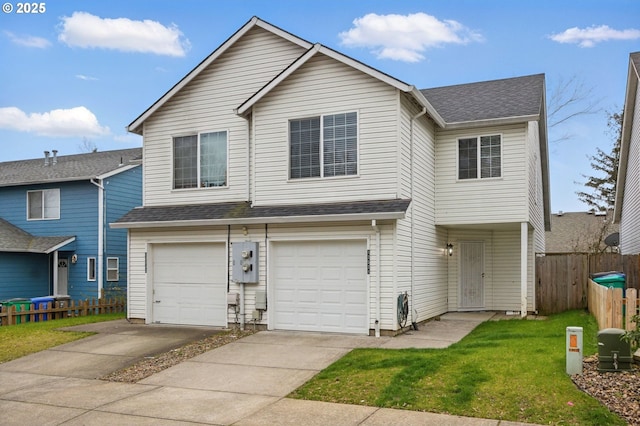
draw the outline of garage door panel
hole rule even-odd
[[[175,244],[154,244],[152,249],[153,257],[153,293],[152,314],[153,322],[173,324],[227,326],[226,285],[226,252],[224,244],[216,243],[177,243]]]
[[[278,329],[357,333],[368,333],[368,309],[366,267],[366,241],[306,241],[304,242],[273,242],[272,258],[274,273],[274,327]]]

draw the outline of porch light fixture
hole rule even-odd
[[[446,245],[448,255],[451,256],[453,255],[453,244],[449,243],[448,242],[447,247]]]

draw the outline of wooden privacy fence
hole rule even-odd
[[[596,319],[598,323],[599,329],[612,328],[624,329],[628,331],[635,330],[637,324],[631,320],[633,316],[639,314],[640,304],[637,296],[639,292],[635,289],[627,289],[624,295],[622,288],[612,288],[601,285],[591,280],[588,280],[588,305],[589,311]]]
[[[640,289],[640,255],[623,255],[611,253],[594,254],[580,253],[562,253],[556,254],[537,255],[536,260],[536,307],[539,312],[545,314],[551,314],[573,309],[587,309],[588,282],[590,274],[599,272],[616,271],[626,273],[626,287]]]
[[[123,298],[115,299],[89,299],[82,301],[57,301],[35,304],[28,301],[22,302],[15,302],[8,306],[3,305],[0,311],[0,321],[2,326],[12,325],[38,321],[45,321],[71,317],[94,315],[108,313],[114,313],[125,312],[126,308],[126,300]]]

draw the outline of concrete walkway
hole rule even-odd
[[[0,408],[2,425],[174,425],[197,424],[222,425],[362,425],[366,426],[400,424],[405,425],[515,425],[519,423],[362,406],[287,399],[286,395],[310,379],[321,370],[356,347],[406,348],[443,348],[459,340],[480,323],[489,319],[493,313],[450,313],[402,336],[377,338],[363,336],[275,331],[261,332],[212,350],[153,375],[135,385],[97,380],[100,376],[131,364],[141,357],[159,353],[217,332],[210,328],[200,328],[133,325],[123,320],[81,327],[98,331],[97,335],[15,360],[0,365]]]

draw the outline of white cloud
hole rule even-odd
[[[558,43],[575,43],[582,47],[593,47],[597,43],[612,40],[634,40],[640,38],[640,29],[614,30],[605,24],[600,26],[593,26],[582,29],[576,27],[570,28],[561,33],[555,34],[548,37]]]
[[[43,49],[49,47],[51,44],[47,39],[39,37],[31,36],[19,36],[9,31],[4,31],[4,34],[14,43],[23,46],[28,47],[39,48]]]
[[[8,107],[0,108],[0,128],[5,129],[30,133],[34,133],[42,136],[59,137],[77,137],[100,136],[110,134],[109,128],[100,125],[95,115],[84,106],[68,109],[56,109],[49,112],[27,114],[16,107]]]
[[[354,27],[339,34],[343,45],[349,47],[362,47],[371,48],[379,59],[389,59],[410,62],[417,62],[424,59],[423,53],[427,48],[439,47],[446,44],[466,44],[470,42],[478,42],[483,40],[482,36],[454,20],[439,20],[435,17],[424,13],[420,13],[405,15],[392,14],[388,15],[379,15],[371,13],[353,21]]]
[[[176,25],[164,26],[158,22],[150,20],[136,21],[126,18],[103,18],[84,12],[74,12],[71,17],[64,16],[60,25],[61,30],[58,39],[71,47],[112,49],[129,52],[137,52],[180,57],[184,56],[190,47],[190,43]]]
[[[81,80],[90,81],[97,81],[98,79],[99,78],[84,75],[82,74],[77,74],[76,77],[77,78]]]

